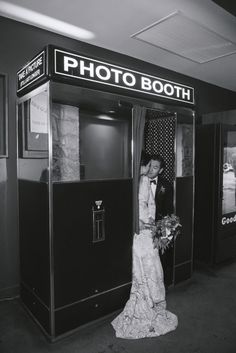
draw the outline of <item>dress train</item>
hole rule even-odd
[[[176,315],[166,310],[165,289],[163,279],[163,272],[158,249],[154,249],[153,245],[152,236],[150,230],[144,230],[139,234],[135,234],[133,242],[133,272],[132,285],[129,299],[125,306],[124,310],[111,322],[116,332],[116,336],[121,338],[134,339],[159,336],[176,329],[178,324],[178,320]]]

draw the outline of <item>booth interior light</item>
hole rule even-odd
[[[116,120],[114,118],[104,114],[103,114],[96,116],[100,119],[105,120]]]
[[[95,37],[94,33],[85,29],[75,26],[63,21],[54,18],[20,6],[4,1],[0,1],[0,15],[22,22],[32,25],[66,36],[76,39],[89,40]]]

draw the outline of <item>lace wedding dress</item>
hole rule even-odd
[[[134,235],[133,244],[133,264],[132,285],[129,299],[126,304],[124,310],[111,322],[116,332],[116,336],[121,338],[134,339],[149,337],[153,337],[165,334],[170,331],[175,330],[178,324],[178,320],[176,315],[166,310],[165,289],[163,279],[163,272],[158,249],[154,249],[153,244],[151,230],[145,229]],[[148,177],[142,176],[140,181],[139,192],[139,219],[145,223],[148,223],[150,217],[155,219],[155,201],[150,187],[150,183]]]

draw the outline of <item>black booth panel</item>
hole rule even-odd
[[[132,180],[112,180],[105,181],[70,183],[55,183],[53,186],[53,216],[54,238],[55,304],[56,308],[102,292],[131,281],[132,249]],[[105,208],[105,241],[93,243],[92,238],[92,207],[95,200],[103,200],[103,204]]]
[[[89,299],[61,309],[55,311],[55,332],[56,336],[60,335],[66,332],[73,330],[82,325],[97,319],[113,312],[119,309],[124,306],[126,302],[130,292],[130,285],[125,285],[113,291],[110,291],[105,293]]]
[[[177,237],[176,241],[175,254],[175,265],[188,261],[191,261],[192,257],[192,244],[193,238],[192,240],[193,232],[193,177],[183,177],[176,179],[176,213],[180,218],[180,222],[182,226],[181,230],[181,234]]]
[[[212,124],[210,125],[197,126],[196,131],[196,148],[195,165],[196,163],[195,172],[196,177],[195,188],[195,217],[194,232],[195,236],[194,241],[194,257],[198,262],[209,263],[213,263],[214,249],[214,244],[215,240],[213,236],[215,225],[215,221],[217,218],[217,206],[215,203],[217,196],[214,191],[218,191],[219,188],[217,176],[218,172],[218,166],[219,162],[216,161],[216,147],[219,155],[219,135],[218,126]]]
[[[176,267],[175,270],[175,275],[174,284],[176,284],[182,281],[186,280],[190,278],[192,273],[192,262],[189,262],[182,264]]]
[[[235,229],[232,229],[236,226],[232,225],[232,227],[227,230],[222,231],[218,231],[217,236],[215,242],[215,250],[214,259],[215,263],[219,263],[236,257],[236,233]]]
[[[21,281],[48,306],[50,301],[50,279],[49,256],[49,221],[48,192],[47,183],[36,182],[25,180],[19,180],[19,222],[20,244],[20,271]]]

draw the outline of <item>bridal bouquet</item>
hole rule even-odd
[[[179,217],[173,214],[169,215],[171,216],[168,215],[156,222],[156,230],[153,236],[154,248],[158,248],[161,252],[163,254],[168,247],[174,244],[174,241],[179,234],[181,225],[180,222]]]

